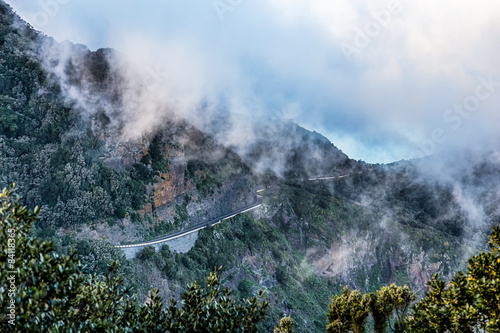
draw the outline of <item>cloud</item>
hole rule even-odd
[[[425,155],[436,129],[443,129],[447,138],[436,143],[432,153],[496,140],[500,119],[497,107],[500,97],[500,86],[467,118],[463,117],[459,127],[445,118],[446,111],[475,93],[481,77],[500,82],[499,25],[500,3],[491,0],[465,1],[359,1],[251,0],[198,1],[196,6],[187,2],[153,0],[149,1],[45,0],[33,1],[9,0],[10,5],[31,24],[59,40],[69,39],[96,48],[106,46],[113,47],[128,55],[154,83],[154,89],[143,98],[149,117],[145,127],[166,109],[153,104],[159,102],[166,103],[184,116],[198,114],[200,104],[206,105],[211,117],[217,117],[220,110],[230,110],[233,124],[239,115],[251,116],[266,115],[285,116],[309,128],[326,134],[350,156],[374,162],[381,162],[410,157],[418,150]],[[237,124],[235,133],[224,136],[229,140],[243,141],[242,124]],[[346,58],[346,46],[355,52]]]

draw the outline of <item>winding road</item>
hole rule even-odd
[[[261,189],[256,191],[256,200],[251,204],[232,212],[211,220],[209,221],[202,222],[196,225],[180,231],[178,231],[150,241],[135,244],[121,245],[115,245],[116,248],[128,249],[131,248],[138,248],[157,244],[162,243],[176,239],[190,234],[207,227],[213,226],[218,224],[237,215],[256,209],[262,205],[262,197],[260,193],[266,189]],[[350,173],[347,174],[338,176],[322,177],[309,178],[308,181],[341,179],[349,175]]]
[[[340,179],[348,176],[352,173],[349,172],[349,173],[343,175],[335,176],[333,176],[317,177],[306,179],[309,181],[323,180],[327,180]],[[363,171],[359,171],[358,174],[361,174],[362,172]]]
[[[126,248],[143,247],[165,242],[171,240],[185,236],[207,227],[216,225],[220,223],[225,220],[229,219],[237,215],[256,209],[262,205],[262,201],[260,193],[264,191],[263,189],[257,191],[257,194],[255,202],[230,213],[224,215],[212,220],[200,223],[187,229],[169,234],[160,238],[145,242],[136,244],[122,245],[115,245],[116,248]]]

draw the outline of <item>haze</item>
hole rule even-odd
[[[352,158],[373,162],[388,162],[466,148],[489,149],[498,138],[500,89],[499,24],[500,3],[494,0],[464,1],[356,1],[254,0],[188,1],[48,0],[33,1],[9,0],[9,4],[30,24],[59,41],[68,40],[86,45],[90,48],[111,47],[123,52],[159,84],[173,106],[188,114],[202,103],[209,106],[211,117],[217,117],[218,110],[229,110],[235,119],[261,115],[288,118],[307,128],[322,133]],[[242,137],[228,136],[229,140],[245,140],[239,124],[238,131]]]

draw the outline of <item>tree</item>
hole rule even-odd
[[[328,319],[327,332],[332,333],[346,333],[350,331],[357,333],[365,332],[365,324],[369,315],[370,307],[369,309],[370,300],[367,294],[363,295],[357,290],[351,290],[346,286],[343,290],[343,294],[334,296],[332,302],[329,306],[329,310],[327,316]]]
[[[15,136],[17,132],[18,128],[18,127],[17,123],[18,119],[17,115],[11,109],[3,107],[0,106],[0,133],[4,133],[8,136]]]
[[[276,270],[276,280],[280,283],[284,285],[286,285],[289,280],[289,275],[285,266],[279,266]]]
[[[218,269],[208,279],[209,290],[205,291],[195,281],[183,295],[184,304],[178,308],[174,300],[166,311],[156,289],[150,293],[150,300],[145,304],[139,304],[135,298],[130,295],[130,290],[122,286],[122,278],[116,274],[118,266],[117,262],[112,262],[109,267],[110,273],[103,278],[85,275],[75,252],[68,256],[60,256],[54,252],[52,243],[29,237],[29,232],[32,225],[38,218],[39,208],[32,212],[21,206],[12,185],[10,189],[4,189],[0,194],[0,222],[1,226],[0,241],[2,245],[0,253],[0,302],[2,309],[7,309],[0,323],[0,331],[29,332],[84,332],[163,332],[167,331],[228,332],[254,332],[256,323],[261,319],[268,304],[252,297],[243,304],[237,304],[231,299],[229,290],[220,291]]]
[[[293,326],[294,326],[294,322],[292,318],[289,316],[287,317],[285,317],[281,318],[281,319],[278,326],[274,328],[274,333],[294,333]]]
[[[201,289],[197,282],[194,282],[182,296],[183,304],[181,310],[173,300],[167,312],[167,321],[169,331],[174,332],[257,332],[256,323],[261,320],[268,305],[266,301],[262,303],[256,298],[248,298],[243,305],[236,305],[230,297],[231,292],[226,288],[222,291],[220,286],[218,268],[207,279],[208,289]],[[262,290],[259,295],[259,299],[263,296]]]
[[[327,332],[346,333],[351,331],[355,333],[365,332],[365,326],[369,315],[371,314],[374,320],[375,333],[385,333],[389,327],[393,332],[399,333],[405,331],[405,321],[410,304],[415,300],[416,296],[406,285],[402,287],[391,284],[392,285],[383,287],[375,293],[363,294],[357,290],[351,290],[347,287],[344,287],[343,292],[340,296],[335,295],[329,307],[328,318]]]
[[[426,297],[414,306],[412,315],[407,320],[410,332],[500,332],[500,227],[494,227],[489,243],[490,253],[483,252],[469,259],[468,271],[464,275],[461,271],[454,277],[448,286],[435,274],[429,283],[429,290],[426,294]]]
[[[155,255],[156,251],[154,247],[152,246],[145,246],[136,256],[137,258],[142,260],[145,261],[152,258]]]
[[[410,305],[416,298],[416,294],[410,290],[408,286],[405,285],[401,287],[394,284],[383,287],[375,293],[370,294],[370,307],[372,316],[374,320],[375,332],[378,333],[385,333],[388,327],[389,327],[392,332],[399,333],[405,332],[406,328],[405,322]]]

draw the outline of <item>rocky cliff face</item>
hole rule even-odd
[[[155,177],[154,182],[148,189],[148,192],[152,194],[153,206],[159,208],[163,206],[174,203],[176,198],[180,197],[193,190],[193,186],[192,182],[187,181],[185,177],[186,165],[186,159],[182,149],[176,149],[171,145],[166,145],[162,151],[164,158],[169,161],[169,170],[166,172],[160,172],[158,176]]]

